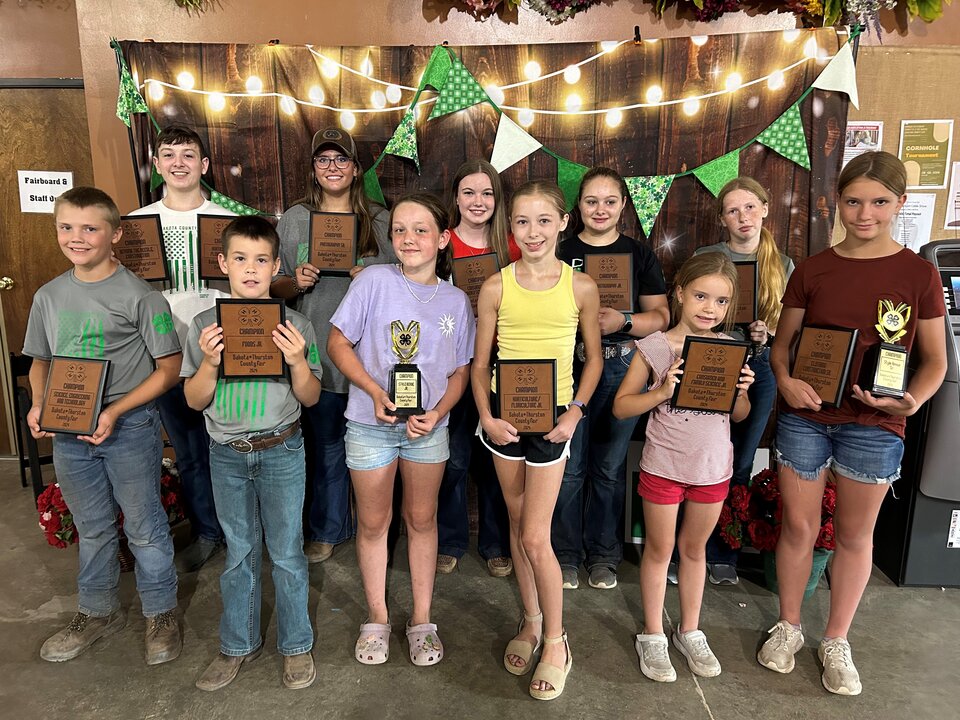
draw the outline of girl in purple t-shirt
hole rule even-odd
[[[617,393],[613,407],[614,416],[626,419],[652,410],[647,427],[638,491],[642,498],[646,540],[639,574],[645,627],[635,642],[643,674],[658,682],[673,682],[676,678],[662,621],[667,569],[673,552],[679,503],[686,502],[678,543],[680,556],[679,575],[681,622],[673,637],[674,644],[685,657],[692,672],[705,678],[719,675],[721,668],[698,625],[706,571],[705,550],[708,538],[715,528],[732,474],[733,449],[730,439],[730,420],[737,422],[748,416],[750,407],[747,391],[755,375],[748,365],[743,366],[733,413],[725,414],[674,409],[670,401],[682,371],[680,358],[686,337],[726,338],[714,329],[724,323],[728,310],[736,305],[737,273],[731,261],[722,253],[708,253],[691,257],[677,272],[671,304],[675,326],[637,341],[638,350]]]

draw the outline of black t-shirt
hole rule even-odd
[[[586,244],[577,236],[563,240],[558,250],[558,257],[580,273],[584,270],[584,256],[594,254],[600,255],[609,254],[631,253],[633,257],[632,262],[634,277],[634,287],[637,298],[636,312],[640,312],[639,297],[646,295],[666,295],[666,288],[661,266],[655,254],[644,244],[628,236],[621,234],[612,244],[601,247],[597,247]],[[618,332],[602,337],[604,344],[617,343],[637,339],[625,333]]]

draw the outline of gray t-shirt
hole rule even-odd
[[[41,287],[35,295],[30,312],[24,343],[23,354],[48,361],[53,355],[110,360],[105,392],[105,404],[117,400],[141,384],[155,369],[154,359],[178,353],[181,349],[168,304],[163,295],[123,266],[118,264],[116,271],[105,279],[95,282],[84,282],[77,279],[72,268]]]
[[[294,395],[288,379],[229,379],[219,378],[217,382],[214,398],[203,412],[208,433],[213,440],[221,444],[284,427],[300,418],[301,405]],[[198,313],[192,321],[185,346],[181,377],[190,378],[197,372],[204,357],[198,343],[200,334],[203,328],[216,322],[216,307]],[[309,320],[298,312],[287,309],[286,316],[303,336],[306,342],[305,355],[311,370],[318,379],[323,375],[315,330]]]
[[[350,287],[351,279],[347,276],[325,276],[320,278],[315,286],[297,299],[295,307],[309,319],[316,330],[323,368],[323,390],[347,394],[350,383],[329,359],[325,350],[330,329],[330,319]],[[297,266],[306,261],[309,251],[308,233],[310,210],[306,205],[298,204],[288,209],[280,218],[277,228],[281,241],[280,253],[281,267],[279,274],[293,277]],[[360,263],[366,266],[377,264],[391,264],[397,262],[389,237],[389,212],[377,204],[373,208],[373,230],[380,252],[375,256],[362,258]]]

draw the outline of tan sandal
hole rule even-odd
[[[551,700],[560,696],[564,688],[566,679],[572,667],[572,657],[565,631],[559,638],[543,638],[544,644],[554,644],[563,643],[566,650],[566,662],[562,669],[553,665],[548,664],[542,661],[539,663],[531,681],[530,694],[533,698],[540,700]],[[539,682],[549,683],[553,689],[543,690],[534,688],[533,684]]]
[[[527,673],[531,668],[531,658],[543,645],[542,633],[535,646],[528,641],[514,638],[507,644],[504,654],[503,663],[507,671],[514,675],[521,676]],[[534,616],[524,615],[518,626],[517,634],[522,632],[524,624],[528,622],[542,622],[543,617],[542,612]],[[508,658],[512,655],[524,660],[524,665],[517,666],[510,663]]]

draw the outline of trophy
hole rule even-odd
[[[402,321],[394,320],[391,324],[392,349],[399,361],[390,372],[389,383],[389,396],[392,403],[396,406],[396,410],[386,410],[387,414],[399,417],[406,417],[423,414],[421,387],[421,373],[412,361],[419,351],[420,323],[416,321],[411,321],[405,325]]]
[[[874,326],[877,330],[881,340],[880,344],[870,346],[865,353],[861,367],[859,387],[865,391],[869,391],[872,395],[898,398],[902,398],[906,392],[908,369],[908,350],[895,342],[907,334],[906,328],[911,312],[910,306],[902,302],[895,306],[892,300],[883,299],[878,302],[878,323]]]

